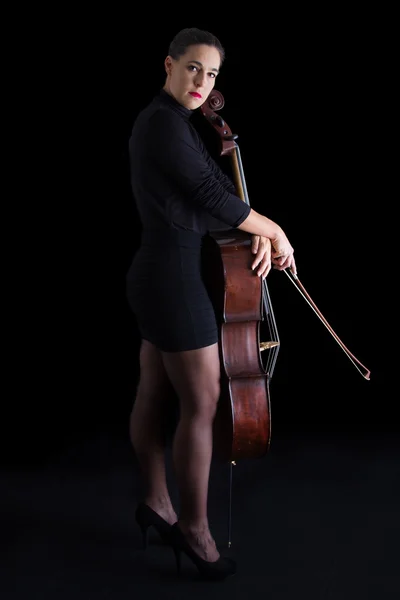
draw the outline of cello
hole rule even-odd
[[[251,268],[251,235],[236,228],[235,230],[210,232],[204,247],[203,262],[203,274],[206,286],[215,310],[219,327],[219,351],[221,366],[221,391],[214,424],[214,454],[224,461],[229,461],[232,468],[238,459],[263,457],[269,450],[271,437],[271,417],[270,386],[280,346],[280,342],[267,282],[254,274]],[[243,201],[250,205],[237,137],[218,112],[225,104],[222,94],[214,89],[200,108],[202,115],[218,134],[220,142],[220,156],[231,157],[233,178],[237,194]],[[297,275],[288,270],[283,271],[325,326],[353,364],[366,380],[370,380],[370,372],[345,346],[312,300]],[[266,324],[269,339],[261,341],[261,322]]]

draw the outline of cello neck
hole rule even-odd
[[[239,146],[235,143],[234,150],[230,153],[234,183],[237,191],[237,195],[247,204],[250,205],[244,173],[240,152]]]

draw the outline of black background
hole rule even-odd
[[[139,242],[140,229],[129,184],[128,141],[134,118],[165,82],[164,61],[172,37],[183,27],[193,25],[213,31],[226,48],[226,60],[215,86],[226,98],[221,114],[238,137],[251,206],[282,225],[294,247],[300,280],[343,343],[371,372],[371,381],[365,381],[283,273],[271,272],[268,281],[282,346],[271,385],[272,425],[276,431],[328,431],[366,433],[397,431],[395,394],[389,392],[388,337],[379,321],[390,312],[384,278],[381,248],[388,215],[387,172],[391,166],[384,158],[385,81],[380,54],[390,38],[382,42],[378,23],[374,28],[373,15],[321,15],[273,18],[232,27],[222,18],[169,18],[168,23],[130,17],[93,14],[88,23],[73,19],[78,33],[63,35],[60,52],[52,54],[44,42],[37,42],[43,53],[42,75],[36,77],[37,112],[30,106],[31,127],[38,127],[40,135],[27,134],[30,160],[38,161],[43,184],[33,186],[45,221],[35,228],[35,247],[41,257],[32,275],[17,273],[25,288],[19,300],[21,332],[16,342],[18,359],[17,374],[8,396],[12,419],[4,421],[7,434],[12,426],[6,462],[47,458],[82,436],[86,439],[100,431],[125,438],[138,375],[139,334],[125,299],[125,274]],[[213,152],[218,148],[212,133],[204,131]],[[41,193],[44,186],[49,191],[48,202]],[[224,169],[228,159],[219,159]]]

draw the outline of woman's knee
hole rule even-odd
[[[211,420],[215,415],[220,394],[220,365],[217,345],[211,347],[174,354],[163,354],[164,364],[170,380],[179,398],[182,416],[196,416]]]
[[[220,392],[219,378],[210,374],[208,378],[203,380],[199,378],[197,382],[194,382],[194,386],[188,389],[185,394],[180,395],[180,404],[182,416],[191,417],[196,417],[208,421],[213,420],[216,413]]]
[[[157,396],[169,392],[171,385],[162,359],[161,352],[152,344],[146,340],[143,339],[140,350],[140,369],[138,390],[142,394],[149,396]]]

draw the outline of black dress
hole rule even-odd
[[[203,281],[201,255],[204,239],[212,229],[238,227],[248,216],[251,208],[237,196],[233,185],[207,151],[197,131],[190,121],[193,111],[185,108],[164,90],[163,89],[139,115],[134,124],[129,144],[131,182],[133,195],[142,225],[141,244],[126,275],[127,299],[134,314],[142,338],[148,340],[161,350],[171,352],[196,349],[218,342],[218,330],[213,307]]]

